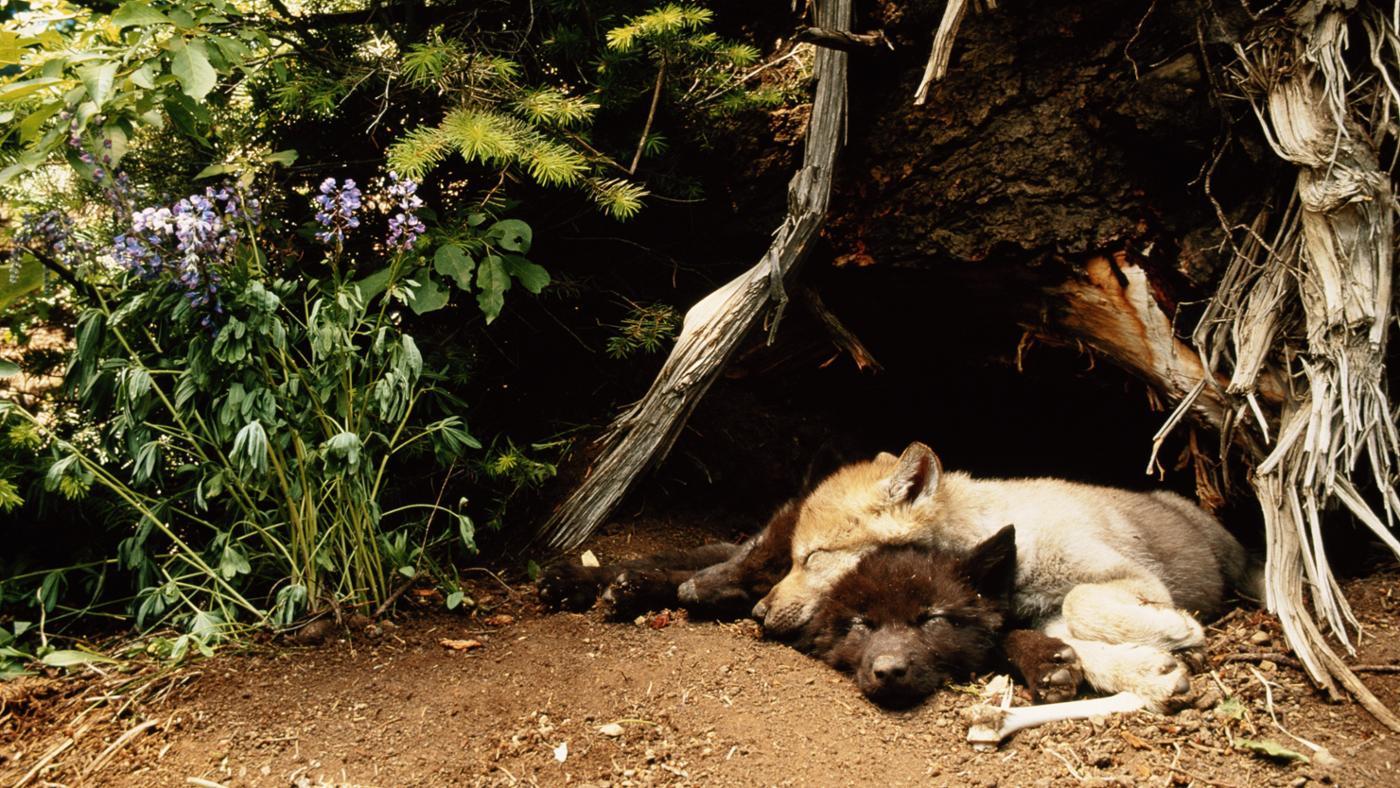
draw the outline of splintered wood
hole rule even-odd
[[[807,134],[804,163],[789,185],[787,215],[766,254],[757,264],[696,304],[685,316],[682,332],[653,384],[641,400],[615,419],[603,439],[603,450],[584,479],[543,526],[538,537],[552,550],[565,550],[580,544],[609,514],[642,473],[665,456],[680,433],[684,423],[742,339],[754,328],[770,300],[776,301],[779,316],[787,300],[783,283],[810,250],[827,213],[836,158],[844,138],[847,106],[847,53],[825,47],[819,48],[815,58],[816,94]],[[817,5],[818,27],[838,34],[850,31],[852,0],[834,0]]]

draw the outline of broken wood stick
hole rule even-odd
[[[878,48],[882,45],[892,51],[894,47],[892,42],[888,39],[883,30],[876,30],[865,33],[854,33],[809,26],[795,35],[795,41],[813,44],[817,46],[835,49],[846,52],[858,52]]]
[[[803,286],[798,289],[804,306],[820,321],[836,345],[850,355],[860,371],[882,372],[883,368],[857,336],[826,306],[819,293],[814,288]]]

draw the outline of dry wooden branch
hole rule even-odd
[[[827,308],[820,295],[814,288],[802,287],[798,291],[804,306],[823,324],[834,343],[849,354],[860,371],[882,372],[883,368],[857,336],[846,327],[838,317]]]
[[[680,337],[644,398],[616,418],[603,439],[603,450],[581,484],[564,500],[541,529],[538,538],[552,550],[566,550],[582,542],[614,508],[638,477],[668,453],[686,420],[744,336],[750,332],[771,297],[783,303],[782,282],[805,257],[826,217],[837,153],[844,137],[847,100],[847,53],[822,47],[816,54],[815,72],[818,82],[807,134],[804,164],[789,184],[788,213],[765,256],[754,266],[700,301],[686,313]],[[819,5],[818,27],[834,31],[849,30],[852,0],[834,0]]]
[[[894,47],[892,42],[888,39],[883,30],[876,30],[865,33],[854,33],[824,29],[817,27],[807,27],[794,36],[795,41],[813,44],[817,46],[831,48],[847,52],[861,52],[884,47],[892,51]]]

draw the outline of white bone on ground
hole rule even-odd
[[[1131,692],[1121,692],[1113,696],[1051,704],[1017,707],[1009,707],[987,704],[979,704],[964,711],[964,715],[969,724],[968,741],[978,749],[993,748],[1004,739],[1019,730],[1061,720],[1078,719],[1139,710],[1147,706],[1143,698]]]

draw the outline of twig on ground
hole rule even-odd
[[[116,752],[129,743],[142,733],[158,725],[157,720],[150,719],[126,731],[91,762],[82,772],[82,777],[86,779],[91,776],[107,762]]]

